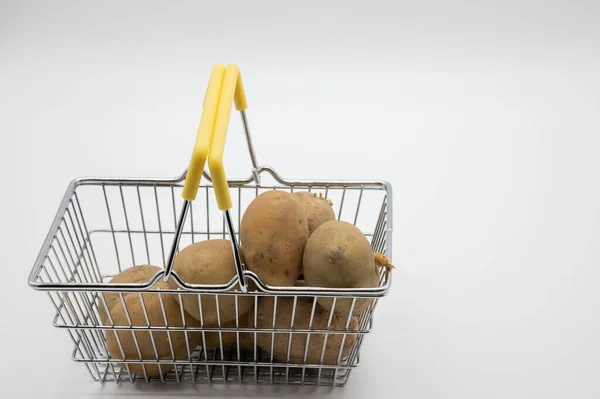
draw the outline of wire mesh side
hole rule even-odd
[[[56,326],[67,328],[75,344],[73,359],[86,364],[95,379],[101,381],[146,380],[207,382],[272,383],[331,385],[344,384],[351,368],[356,367],[360,342],[359,337],[369,332],[371,328],[361,329],[357,323],[350,325],[350,319],[358,319],[350,313],[346,316],[340,316],[333,311],[327,313],[327,325],[314,323],[317,297],[278,297],[280,305],[285,301],[295,304],[291,307],[275,306],[271,317],[273,321],[267,320],[267,325],[258,323],[254,313],[260,314],[274,297],[267,295],[249,295],[256,306],[251,313],[242,315],[236,312],[234,321],[220,321],[215,325],[205,325],[202,320],[193,322],[181,307],[181,298],[178,306],[165,305],[166,300],[175,300],[162,293],[110,293],[118,296],[127,319],[113,317],[118,311],[108,312],[100,323],[92,327],[72,321],[69,310],[73,305],[73,297],[84,293],[76,292],[57,296],[62,303],[57,304]],[[153,324],[147,315],[159,308],[148,309],[151,295],[159,296],[160,310],[164,317],[164,323]],[[304,358],[290,358],[290,346],[281,354],[281,342],[293,342],[295,346],[304,344]],[[159,357],[158,342],[169,342],[170,356]],[[185,334],[185,346],[174,349],[175,334]],[[167,312],[179,312],[188,323],[168,323],[174,318]],[[146,339],[146,349],[142,346],[140,334],[153,336],[151,349]],[[207,302],[207,295],[187,293],[178,295],[196,296],[200,304]],[[134,312],[143,313],[145,322],[132,323]],[[301,301],[308,303],[305,313],[311,308],[309,320],[302,316]],[[141,309],[128,308],[138,297],[143,298]],[[106,303],[101,297],[107,293],[95,292],[100,307]],[[333,315],[344,323],[335,329],[332,323]],[[289,318],[290,324],[282,327],[279,322],[280,317]],[[96,307],[94,316],[87,317],[95,320],[101,318]],[[273,342],[279,342],[280,351],[273,351]],[[271,337],[268,341],[257,339],[261,335]],[[129,340],[129,350],[124,350],[125,340]],[[114,338],[112,348],[109,342],[111,333]],[[370,314],[362,314],[361,318],[370,319]],[[312,358],[307,357],[309,347],[313,354]],[[337,339],[338,345],[331,345]]]
[[[317,298],[304,295],[279,299],[281,303],[291,300],[289,326],[280,325],[274,308],[272,326],[257,326],[257,308],[266,299],[278,301],[270,295],[250,293],[255,315],[241,321],[238,306],[244,295],[240,293],[212,295],[217,304],[234,295],[236,320],[234,324],[218,321],[217,325],[210,326],[201,320],[189,322],[181,303],[182,296],[196,296],[200,308],[210,300],[210,295],[182,292],[174,295],[145,290],[131,292],[71,291],[67,289],[48,293],[55,310],[54,326],[67,330],[74,344],[73,359],[86,365],[92,377],[99,381],[169,381],[308,384],[341,386],[346,382],[352,368],[357,366],[362,339],[369,332],[377,298],[373,299],[369,307],[358,316],[342,315],[342,331],[332,331],[333,310],[323,325],[314,325],[314,316]],[[177,209],[181,207],[180,184],[143,184],[134,181],[116,184],[108,182],[76,187],[69,197],[47,247],[34,281],[71,284],[108,282],[112,276],[133,265],[148,264],[164,266],[166,252],[174,234]],[[352,222],[364,232],[375,252],[387,253],[388,208],[386,191],[362,185],[330,185],[310,184],[249,186],[242,184],[232,186],[234,224],[239,234],[243,211],[256,196],[268,190],[309,191],[333,200],[336,219]],[[228,237],[210,186],[203,186],[187,217],[180,248],[201,240]],[[117,295],[124,314],[120,321],[103,318],[101,307],[107,308],[106,295]],[[158,305],[163,322],[152,320],[146,307],[152,295],[159,297]],[[305,315],[306,325],[299,325],[294,316],[307,300],[312,313]],[[130,294],[142,305],[136,313],[129,310]],[[307,352],[299,358],[289,353],[299,345]],[[317,342],[319,359],[310,358],[308,351]],[[180,312],[182,323],[173,325],[172,312]],[[260,347],[256,342],[261,333],[271,338]],[[288,351],[273,356],[275,342]],[[167,343],[164,351],[158,347],[164,336]],[[112,351],[106,342],[116,341]],[[337,356],[328,353],[335,349]],[[174,348],[177,341],[182,347]],[[339,345],[331,349],[332,342]],[[383,270],[381,284],[385,281]],[[323,361],[333,356],[333,361]]]

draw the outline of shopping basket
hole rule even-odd
[[[100,382],[145,381],[202,383],[299,384],[343,386],[359,363],[360,348],[364,338],[372,329],[374,311],[379,299],[387,294],[391,285],[391,273],[382,267],[379,288],[338,289],[297,286],[277,287],[264,284],[258,275],[244,268],[237,243],[243,211],[255,197],[268,190],[306,191],[322,195],[333,202],[337,219],[353,223],[364,232],[374,251],[392,257],[392,186],[384,181],[324,181],[283,179],[271,166],[258,166],[248,127],[245,98],[239,71],[235,65],[215,67],[209,83],[196,145],[190,166],[181,176],[172,179],[156,178],[76,178],[68,187],[31,271],[28,282],[32,288],[46,292],[54,309],[53,325],[66,331],[73,343],[72,359],[85,365],[93,379]],[[215,296],[218,314],[220,297],[233,296],[237,307],[239,297],[253,297],[255,310],[262,297],[274,298],[274,314],[278,301],[293,301],[290,327],[257,328],[256,316],[246,324],[237,313],[234,325],[207,326],[201,319],[199,326],[169,324],[163,301],[165,295],[197,295],[202,314],[201,294]],[[171,269],[173,258],[179,249],[196,242],[217,238],[231,239],[238,274],[226,285],[187,284]],[[107,294],[117,294],[122,302],[125,294],[142,296],[150,293],[160,298],[165,323],[154,325],[148,321],[144,326],[132,325],[131,321],[122,325],[102,321],[99,312]],[[222,166],[222,153],[233,101],[241,115],[253,168],[248,178],[226,180]],[[155,337],[160,335],[169,341],[172,353],[154,358],[111,356],[107,348],[107,335],[122,330],[131,331],[138,349],[137,333],[149,333],[156,353]],[[312,339],[322,344],[321,358],[292,362],[273,358],[273,339],[279,335],[289,339],[288,352],[294,335],[308,342]],[[348,320],[344,329],[330,329],[336,299],[351,298],[353,306],[358,298],[373,298],[369,306],[359,315],[357,328],[349,329],[351,310],[345,316]],[[109,283],[111,278],[129,266],[149,264],[163,267],[149,281],[134,283]],[[317,328],[312,325],[318,296],[334,298],[326,327]],[[298,328],[294,319],[297,301],[308,299],[313,303],[307,327]],[[322,362],[327,340],[342,337],[336,362]],[[183,334],[187,348],[186,359],[174,355],[172,338],[176,334]],[[179,290],[156,290],[153,285],[166,278],[176,279]],[[271,347],[257,347],[256,334],[271,334]],[[147,367],[158,367],[168,371],[157,376],[148,376]],[[191,345],[190,335],[200,333],[203,338],[200,345]],[[217,335],[219,345],[208,345],[206,339],[207,334]],[[240,345],[240,335],[250,336],[251,348]],[[345,339],[352,343],[349,354],[341,356]],[[213,132],[212,141],[201,134],[206,128]],[[223,337],[234,334],[235,340],[224,345]],[[204,163],[209,156],[210,175],[204,171]],[[199,184],[202,175],[208,183]],[[203,118],[212,112],[217,116]],[[218,81],[218,89],[210,88]]]

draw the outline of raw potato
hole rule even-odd
[[[291,321],[294,298],[290,297],[278,297],[275,328],[284,329],[308,329],[313,305],[313,298],[307,297],[298,297],[296,306],[293,327]],[[307,333],[294,333],[291,342],[289,362],[300,364],[320,364],[323,345],[325,338],[325,334],[310,334],[306,363],[304,360],[307,337]],[[273,297],[260,297],[258,307],[257,329],[273,329],[273,313],[274,301]],[[323,360],[323,364],[332,365],[338,363],[338,357],[344,334],[328,334]],[[289,333],[274,333],[273,356],[279,361],[288,362],[288,353]],[[326,330],[329,319],[329,312],[317,304],[315,307],[315,311],[311,328],[315,330]],[[338,331],[344,331],[347,323],[347,317],[334,312],[329,330]],[[270,353],[272,333],[257,333],[257,345]],[[340,361],[347,357],[356,339],[357,334],[347,333]],[[350,331],[357,331],[358,325],[358,320],[357,316],[352,316],[348,329]]]
[[[307,286],[329,288],[370,288],[379,286],[379,269],[375,261],[375,256],[368,241],[362,232],[352,224],[344,221],[329,221],[320,226],[309,239],[305,248],[303,259],[303,273]],[[337,298],[334,311],[347,314],[351,309],[352,299],[343,299]],[[367,298],[357,299],[352,313],[359,313],[366,309],[373,299]],[[318,297],[318,303],[328,310],[332,308],[333,298]]]
[[[307,216],[310,236],[319,226],[328,221],[335,220],[335,214],[331,202],[323,197],[322,194],[319,195],[307,192],[296,192],[292,194],[299,202],[303,208]]]
[[[218,332],[205,332],[206,348],[220,348],[221,343]],[[240,349],[253,349],[253,333],[244,333],[239,333],[240,345]],[[236,346],[237,338],[236,333],[222,333],[222,337],[223,347]],[[241,328],[247,328],[254,325],[250,323],[250,312],[239,316],[238,321],[238,326]],[[235,320],[221,324],[222,328],[235,328],[236,324]],[[216,328],[218,325],[210,326]],[[203,344],[202,340],[200,343]]]
[[[150,331],[142,331],[118,330],[118,332],[108,330],[106,344],[112,359],[141,360],[148,360],[157,361],[156,352],[160,360],[168,360],[173,359],[168,333],[164,331],[153,331],[152,335],[156,349],[155,353]],[[153,293],[142,294],[150,326],[159,327],[165,326],[165,319],[160,302],[161,295],[169,327],[183,327],[183,322],[181,308],[172,295]],[[129,294],[124,299],[126,310],[120,301],[110,310],[115,326],[129,326],[128,313],[132,326],[148,326],[139,294]],[[197,332],[188,332],[189,352],[184,332],[170,331],[170,338],[176,360],[188,360],[191,352],[201,343],[201,335]],[[173,364],[166,363],[161,365],[162,370],[155,364],[145,364],[146,373],[150,377],[157,377],[168,372],[174,368]],[[199,322],[185,312],[186,327],[199,327]],[[130,364],[129,368],[133,373],[144,375],[142,364]],[[154,286],[155,289],[168,289],[168,285],[161,281]],[[136,337],[139,347],[139,354],[135,342]],[[121,364],[122,368],[126,368],[126,364]],[[122,347],[123,353],[119,346],[119,340]]]
[[[241,223],[241,240],[248,269],[256,273],[264,283],[274,286],[293,286],[300,273],[302,266],[302,256],[308,237],[308,224],[305,212],[299,202],[289,193],[273,190],[261,194],[251,202],[243,216]]]
[[[109,281],[109,283],[145,283],[161,269],[159,267],[151,265],[141,265],[128,268],[124,270]],[[113,308],[116,303],[120,303],[120,295],[117,293],[104,293],[103,295],[109,310]],[[107,311],[101,298],[98,298],[98,310],[100,317],[100,319],[104,325],[110,325],[108,318]],[[131,293],[123,293],[124,298]]]
[[[201,241],[188,246],[179,252],[175,259],[173,269],[185,283],[196,284],[226,284],[236,275],[236,269],[230,241],[222,239],[212,239],[214,240]],[[214,294],[201,294],[202,308],[202,320],[206,326],[216,326],[218,322],[216,300]],[[236,311],[235,304],[235,297],[231,295],[219,295],[220,320],[222,324],[235,320]],[[200,321],[200,307],[197,294],[182,294],[181,298],[185,311]],[[238,314],[246,314],[253,305],[253,297],[247,296],[238,296]],[[169,279],[169,288],[176,290],[178,286],[174,279]],[[239,289],[239,285],[235,285],[235,289]],[[179,301],[179,295],[175,298]]]

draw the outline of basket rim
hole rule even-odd
[[[151,186],[170,186],[184,181],[187,173],[187,168],[182,174],[174,178],[112,177],[77,177],[70,182],[58,208],[50,228],[39,251],[28,278],[28,285],[36,290],[47,291],[104,291],[127,292],[148,292],[163,274],[164,269],[156,273],[148,282],[140,284],[88,283],[69,282],[53,283],[39,282],[38,278],[51,243],[70,201],[77,187],[87,185],[128,185]],[[382,190],[386,192],[387,199],[386,203],[387,225],[385,232],[388,244],[386,256],[392,259],[392,241],[393,221],[392,206],[393,202],[392,185],[388,181],[382,180],[363,181],[345,180],[289,180],[282,177],[270,166],[264,165],[257,168],[249,178],[228,180],[229,186],[269,188],[274,186],[262,186],[256,178],[262,173],[269,173],[281,186],[292,187],[323,188],[334,187],[372,189]],[[357,289],[351,288],[281,287],[265,285],[255,273],[245,269],[244,275],[257,284],[257,291],[248,295],[261,295],[268,294],[286,296],[304,295],[309,296],[357,297],[381,297],[387,295],[392,283],[392,275],[388,270],[384,274],[384,284],[378,287]],[[184,291],[188,293],[219,293],[225,295],[238,295],[242,292],[230,292],[239,279],[235,275],[228,284],[214,285],[188,284],[173,272],[174,277],[180,290],[160,290],[165,293],[175,293]],[[211,176],[204,171],[204,177],[212,184]],[[200,186],[209,188],[213,184]]]

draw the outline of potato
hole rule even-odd
[[[212,239],[214,240],[201,241],[188,246],[179,252],[175,259],[173,269],[183,281],[193,284],[226,284],[236,275],[236,268],[230,241],[222,239]],[[206,326],[217,325],[218,320],[215,294],[201,294],[202,308],[202,320]],[[227,323],[235,320],[235,297],[231,295],[219,295],[220,323]],[[200,307],[197,294],[181,294],[184,310],[200,321]],[[253,297],[247,296],[238,296],[238,314],[246,314],[253,305]],[[178,286],[174,280],[169,279],[169,288],[177,290]],[[234,286],[239,290],[239,285]],[[176,298],[179,302],[179,294]]]
[[[219,348],[221,345],[221,341],[218,332],[205,332],[206,348]],[[251,349],[253,346],[253,334],[240,332],[239,334],[240,344],[240,349]],[[237,338],[236,333],[222,333],[222,341],[224,347],[237,345]],[[250,312],[239,316],[238,323],[239,328],[247,328],[254,325],[250,323]],[[236,324],[235,320],[220,324],[222,328],[235,328]],[[218,326],[209,326],[215,328]]]
[[[138,265],[126,269],[121,272],[110,280],[109,283],[145,283],[161,269],[160,267],[149,265]],[[117,293],[104,293],[103,295],[109,310],[113,308],[115,304],[120,302],[120,295]],[[100,319],[104,325],[109,325],[107,311],[101,298],[98,298],[98,310],[100,317]],[[123,293],[123,296],[129,295],[129,293]]]
[[[296,306],[293,327],[291,321],[294,298],[290,297],[278,297],[275,328],[284,329],[308,329],[313,305],[313,298],[307,297],[298,297]],[[273,319],[274,297],[260,297],[258,305],[258,312],[257,329],[273,329]],[[307,333],[294,333],[291,342],[291,348],[289,356],[289,362],[293,363],[304,364],[307,337]],[[338,355],[344,334],[328,334],[323,360],[323,364],[333,365],[338,363]],[[323,345],[325,338],[325,334],[310,334],[306,364],[320,364]],[[284,362],[288,361],[288,351],[289,333],[274,333],[273,356],[278,360]],[[329,312],[317,304],[315,307],[315,311],[311,328],[315,330],[326,329],[329,319]],[[334,312],[329,330],[338,331],[344,331],[347,323],[347,317]],[[272,333],[257,333],[257,345],[269,353],[271,350]],[[358,335],[349,333],[346,337],[340,361],[347,357]],[[352,316],[348,330],[356,331],[358,327],[358,320],[357,316]]]
[[[326,222],[331,220],[335,220],[335,214],[331,202],[323,197],[322,194],[319,195],[307,192],[296,192],[292,194],[299,202],[306,213],[310,235],[321,225]]]
[[[170,331],[155,331],[151,333],[147,331],[118,330],[118,332],[112,331],[107,332],[106,344],[111,357],[115,359],[138,360],[157,360],[157,355],[160,360],[168,360],[173,358],[169,341],[169,334],[176,360],[187,360],[190,356],[184,332]],[[132,326],[148,326],[146,319],[146,313],[150,326],[159,327],[165,326],[165,320],[158,293],[146,293],[142,294],[146,310],[145,314],[139,293],[127,295],[124,299],[126,309],[119,300],[110,311],[116,326],[129,326],[128,313]],[[182,313],[179,305],[172,295],[162,294],[162,300],[169,327],[183,327]],[[167,363],[161,366],[162,370],[155,364],[149,364],[145,365],[147,376],[152,377],[157,377],[173,369],[175,365]],[[188,332],[189,348],[191,352],[200,344],[201,336],[198,332]],[[199,322],[184,311],[186,326],[199,327]],[[144,374],[142,364],[129,364],[130,371],[140,375]],[[168,285],[161,281],[154,286],[155,289],[168,289]],[[117,334],[123,351],[122,353],[117,339]],[[135,342],[136,337],[139,347],[139,354]],[[153,344],[153,340],[156,347],[156,353]],[[121,367],[127,367],[123,363]]]
[[[275,286],[292,286],[300,274],[302,263],[302,256],[308,237],[308,224],[306,215],[300,203],[289,193],[273,190],[261,194],[251,202],[244,214],[241,223],[241,237],[247,268],[257,274],[265,284]]]
[[[379,269],[375,262],[375,257],[368,241],[362,232],[352,224],[344,221],[329,221],[320,226],[310,237],[304,250],[303,263],[303,273],[307,285],[312,287],[335,288],[362,288],[377,287],[379,282]],[[352,298],[342,299],[338,298],[335,307],[335,311],[347,314],[351,308]],[[373,299],[367,298],[357,299],[352,313],[359,313],[368,307]],[[326,309],[332,309],[333,298],[319,297],[318,303]]]

